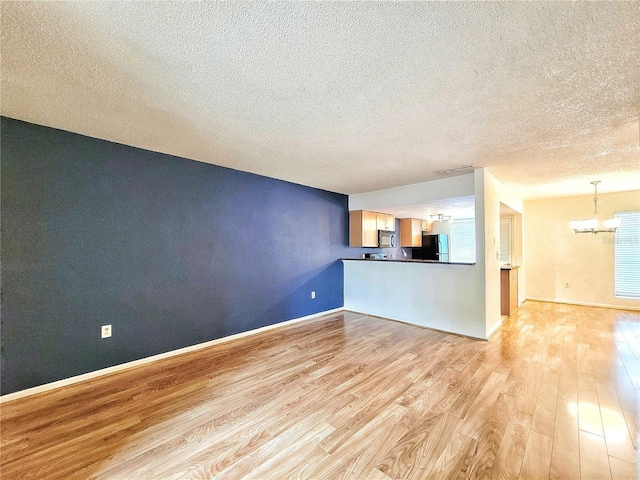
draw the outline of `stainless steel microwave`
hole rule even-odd
[[[397,237],[395,233],[386,231],[379,231],[379,239],[378,246],[382,248],[393,248],[397,247]]]

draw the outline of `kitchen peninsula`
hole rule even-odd
[[[345,309],[481,339],[486,339],[485,312],[477,307],[483,304],[484,291],[477,286],[484,280],[484,271],[474,263],[459,263],[423,260],[401,259],[394,260],[380,259],[344,258],[344,301]]]
[[[410,258],[400,259],[378,258],[341,258],[342,261],[363,261],[386,262],[415,263],[421,263],[451,265],[475,265],[475,263],[465,262],[454,262],[435,260],[414,259]]]

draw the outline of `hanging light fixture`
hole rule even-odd
[[[595,194],[593,202],[594,202],[594,216],[592,219],[582,220],[575,220],[570,222],[570,226],[574,231],[576,233],[591,233],[595,234],[600,233],[612,233],[616,231],[620,224],[620,220],[617,218],[612,218],[604,220],[604,228],[600,228],[600,223],[597,217],[597,204],[598,200],[597,195],[597,186],[601,181],[594,181],[590,184],[594,185]]]
[[[445,221],[451,221],[451,217],[450,215],[438,214],[430,214],[429,217],[429,221],[436,221],[440,222]]]

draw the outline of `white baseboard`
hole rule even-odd
[[[495,334],[502,326],[504,322],[501,315],[500,320],[488,333],[487,331],[487,340],[491,338],[491,336]]]
[[[105,375],[110,374],[175,356],[195,351],[260,333],[285,326],[313,319],[322,316],[344,311],[344,307],[340,307],[335,309],[329,310],[263,327],[190,346],[114,366],[75,376],[8,394],[0,396],[0,404],[28,396],[77,383]]]
[[[593,307],[607,308],[621,310],[640,311],[640,307],[626,306],[604,304],[566,300],[553,299],[545,298],[529,297],[525,300],[554,303],[574,305]]]

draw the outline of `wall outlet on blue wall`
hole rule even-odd
[[[317,292],[313,291],[311,293],[311,299],[315,299],[316,297],[316,293]]]
[[[112,336],[112,327],[109,323],[109,325],[103,325],[101,328],[101,338],[108,338]]]

